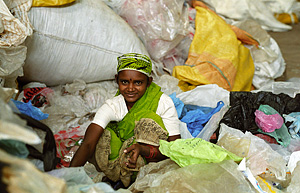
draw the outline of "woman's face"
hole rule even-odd
[[[128,109],[129,109],[133,106],[135,102],[143,96],[147,88],[151,83],[153,78],[149,78],[144,74],[140,72],[133,70],[124,70],[119,72],[116,76],[116,80],[119,87],[120,94],[122,94],[125,99]]]

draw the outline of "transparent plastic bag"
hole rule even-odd
[[[166,62],[167,66],[165,65],[166,68],[171,74],[175,61],[180,61],[180,63],[186,59],[188,55],[183,55],[181,44],[190,44],[190,39],[186,38],[189,34],[190,28],[188,16],[189,16],[188,7],[184,0],[173,1],[171,0],[163,0],[159,1],[153,0],[143,1],[131,0],[127,0],[122,6],[118,14],[127,21],[127,22],[139,36],[143,42],[152,59],[156,61]]]
[[[264,140],[257,137],[246,131],[245,134],[241,131],[237,129],[232,128],[222,123],[220,129],[220,133],[219,138],[217,144],[223,147],[229,151],[234,153],[239,156],[243,157],[247,157],[247,165],[253,174],[255,176],[267,171],[267,170],[273,173],[277,179],[282,180],[286,180],[286,173],[288,170],[287,163],[282,156],[271,148]],[[240,148],[236,148],[238,143],[238,147]]]
[[[173,192],[208,192],[212,193],[225,192],[237,193],[244,192],[256,192],[247,181],[240,171],[237,170],[238,165],[231,160],[227,160],[220,163],[216,163],[196,164],[181,168],[176,168],[176,164],[168,162],[164,161],[147,165],[142,168],[135,182],[129,189],[133,192],[143,192],[147,193],[152,192],[158,193]],[[168,171],[164,170],[164,167],[154,167],[154,165],[158,165],[161,164],[168,167]]]
[[[297,165],[292,174],[292,178],[290,183],[288,187],[287,188],[287,192],[293,193],[300,192],[300,162],[298,162]]]

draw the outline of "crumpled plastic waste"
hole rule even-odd
[[[286,173],[288,169],[286,165],[287,163],[279,153],[273,150],[269,144],[262,139],[253,135],[252,133],[247,131],[244,133],[238,129],[233,128],[228,126],[224,124],[220,124],[220,135],[217,144],[222,147],[238,156],[245,157],[247,158],[247,166],[251,171],[254,176],[256,176],[268,171],[275,175],[276,179],[281,180],[286,180]]]
[[[0,145],[1,149],[10,154],[16,156],[20,158],[26,158],[29,154],[29,152],[27,148],[25,143],[17,140],[13,140],[8,139],[4,140],[0,140]]]
[[[59,159],[60,157],[60,163],[55,167],[59,168],[64,167],[69,167],[72,158],[79,147],[81,143],[84,136],[84,132],[79,126],[74,128],[70,128],[66,130],[61,130],[57,133],[54,135],[56,146],[57,153],[56,155]]]
[[[11,99],[12,102],[14,103],[21,113],[25,114],[37,120],[41,120],[46,119],[48,118],[49,114],[44,113],[38,108],[32,105],[31,100],[30,101],[26,103]]]
[[[177,99],[176,94],[175,92],[173,93],[170,95],[169,95],[173,101],[174,104],[179,118],[180,116],[181,118],[181,114],[182,112],[184,107],[184,103],[178,98]]]
[[[300,190],[300,162],[298,162],[297,165],[294,170],[292,174],[291,182],[290,183],[287,189],[287,192],[299,192]]]
[[[238,165],[232,160],[228,160],[218,163],[207,163],[195,164],[180,168],[176,168],[177,164],[169,162],[168,159],[157,163],[152,162],[141,168],[136,180],[129,189],[133,192],[161,193],[170,192],[223,192],[238,193],[243,192],[254,193],[255,189],[247,181],[241,172],[237,170]],[[168,170],[164,170],[167,166]]]
[[[1,173],[3,171],[2,180],[3,187],[1,184],[1,192],[6,192],[4,188],[13,192],[47,192],[51,193],[55,192],[59,193],[63,193],[67,192],[65,180],[54,177],[37,169],[29,160],[19,158],[11,155],[1,150],[0,151],[0,160],[2,167]]]
[[[172,99],[174,104],[177,111],[178,116],[181,121],[187,124],[187,128],[193,137],[197,137],[200,132],[201,132],[205,125],[214,114],[220,111],[220,109],[224,106],[224,102],[220,101],[218,102],[216,107],[215,108],[209,107],[204,107],[196,105],[186,104],[183,103],[180,99],[176,97],[176,93],[171,93],[173,94],[169,95]]]
[[[213,108],[209,107],[201,107],[193,105],[185,105],[183,109],[182,115],[179,119],[183,122],[187,123],[187,127],[193,137],[195,137],[200,133],[204,126],[214,114],[220,111],[220,110],[224,105],[225,104],[221,101],[220,100],[217,104],[217,107]]]
[[[257,130],[260,132],[267,135],[271,136],[276,139],[277,142],[285,147],[286,147],[290,144],[291,138],[291,137],[285,124],[283,123],[281,127],[278,129],[272,132],[264,132],[263,130],[259,129]],[[259,110],[268,115],[273,114],[279,114],[275,109],[268,105],[260,105]]]
[[[271,133],[265,133],[262,131],[260,132],[258,127],[255,122],[255,116],[254,112],[259,109],[260,105],[268,105],[275,109],[280,115],[287,114],[300,111],[300,105],[299,101],[300,97],[300,94],[297,94],[294,99],[284,93],[278,94],[274,94],[270,92],[264,92],[262,91],[257,93],[249,92],[230,92],[230,107],[220,122],[225,124],[229,126],[240,130],[244,132],[248,131],[255,135],[259,133],[263,133],[270,136],[276,132],[280,131],[282,135],[280,140],[275,140],[279,143],[284,145],[285,147],[289,145],[291,137],[287,129],[278,129]],[[284,123],[282,127],[286,127]],[[275,114],[274,112],[269,114]],[[275,138],[277,136],[271,136]]]
[[[256,110],[255,113],[255,117],[256,115],[255,121],[259,128],[263,130],[261,131],[268,132],[274,132],[276,128],[277,129],[280,129],[283,123],[284,122],[282,117],[278,114],[274,114],[268,115],[263,112],[259,110]]]
[[[179,166],[183,167],[194,164],[205,163],[216,163],[221,162],[224,160],[229,160],[240,161],[244,159],[228,151],[220,146],[214,144],[206,141],[200,138],[191,138],[187,139],[178,139],[174,141],[168,142],[160,139],[160,145],[159,149],[161,153],[177,163]]]
[[[292,124],[288,127],[290,134],[292,138],[298,138],[299,140],[300,136],[300,112],[294,112],[287,115],[285,114],[282,116],[285,118],[285,122],[292,122]]]

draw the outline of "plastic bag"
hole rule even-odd
[[[26,120],[28,126],[29,126],[35,129],[38,133],[42,135],[44,139],[43,138],[42,147],[40,148],[39,146],[27,145],[27,147],[29,151],[30,152],[29,157],[39,159],[43,161],[44,165],[44,171],[49,171],[55,168],[58,161],[59,161],[57,157],[56,156],[56,149],[55,140],[52,132],[48,126],[33,118],[24,114],[18,114],[22,119]],[[38,149],[43,149],[40,151]]]
[[[263,29],[259,23],[253,20],[245,20],[237,22],[232,20],[232,24],[248,32],[260,43],[259,47],[245,45],[249,49],[255,65],[255,70],[252,83],[254,87],[258,89],[268,84],[272,84],[276,78],[282,76],[285,70],[286,64],[282,55],[280,48],[275,40],[269,35],[267,31]],[[275,93],[278,94],[280,93]]]
[[[175,66],[173,70],[173,76],[179,79],[179,85],[182,90],[185,91],[194,89],[196,86],[206,84],[216,84],[229,91],[233,90],[236,91],[250,91],[254,70],[254,64],[249,50],[243,46],[241,42],[237,39],[236,35],[227,23],[220,17],[211,11],[200,7],[196,7],[197,12],[196,19],[196,30],[195,35],[190,47],[188,60],[184,63],[188,65]]]
[[[166,74],[161,76],[157,79],[154,79],[153,82],[154,82],[161,87],[161,91],[168,95],[171,95],[172,93],[176,93],[177,95],[183,92],[178,86],[178,79],[172,76]]]
[[[40,120],[47,119],[49,115],[45,113],[44,113],[38,108],[32,105],[31,101],[25,103],[11,99],[20,111],[20,112],[29,116],[37,120]]]
[[[272,132],[276,130],[274,129],[278,129],[282,126],[283,122],[283,118],[278,114],[267,115],[263,112],[259,110],[256,110],[255,113],[256,116],[255,121],[259,128],[263,130],[261,131],[268,132]]]
[[[188,46],[180,46],[181,43],[185,45],[185,37],[188,36],[189,32],[188,7],[184,0],[179,0],[175,1],[169,0],[163,0],[159,1],[153,0],[141,1],[137,2],[136,0],[127,0],[122,6],[118,14],[125,19],[142,40],[152,58],[156,61],[162,62],[171,75],[174,66],[175,66],[177,60],[180,65],[186,60],[187,56],[182,54],[184,53],[181,48],[188,49],[190,41],[186,41]]]
[[[21,119],[16,115],[13,112],[9,105],[8,105],[4,102],[2,98],[6,98],[6,94],[5,96],[3,96],[4,92],[1,86],[0,89],[0,110],[1,108],[0,115],[0,140],[7,139],[17,140],[28,144],[37,144],[41,143],[41,139],[33,132],[27,129],[26,126],[26,121]]]
[[[287,115],[283,115],[285,119],[285,122],[292,122],[292,123],[288,128],[290,133],[293,138],[300,139],[300,112],[294,112],[292,113],[291,113]]]
[[[46,87],[47,86],[42,84],[36,83],[30,83],[28,84],[24,86],[22,91],[19,95],[18,97],[18,101],[23,101],[21,102],[28,103],[30,100],[32,104],[32,105],[41,109],[41,110],[46,106],[47,106],[49,102],[47,98],[49,94],[52,94],[53,92],[54,91],[50,88]],[[26,88],[24,87],[26,86]]]
[[[290,183],[288,187],[287,188],[287,192],[296,193],[296,192],[300,192],[300,162],[298,162],[297,165],[292,174],[292,178]]]
[[[241,161],[242,158],[226,150],[219,146],[199,138],[194,138],[190,139],[178,139],[174,141],[169,142],[160,140],[160,145],[159,149],[162,154],[169,157],[179,165],[183,167],[194,164],[203,163],[216,163],[221,162],[224,160],[228,160]]]
[[[76,0],[33,0],[32,2],[32,6],[34,7],[49,6],[59,6],[68,4],[73,2]]]
[[[17,88],[16,81],[17,77],[23,75],[23,67],[26,56],[27,48],[22,44],[28,36],[32,35],[33,31],[27,16],[27,12],[31,6],[31,0],[7,0],[0,2],[0,14],[1,18],[0,27],[0,31],[1,35],[0,42],[1,49],[0,50],[0,58],[1,62],[0,71],[0,84],[6,87]]]
[[[262,139],[253,135],[249,132],[244,133],[240,130],[229,127],[225,124],[221,124],[220,133],[219,139],[217,144],[223,147],[229,151],[234,153],[238,156],[247,157],[247,165],[251,171],[254,176],[261,174],[268,171],[272,172],[272,174],[276,176],[277,179],[282,180],[286,180],[286,174],[287,170],[286,162],[280,154],[275,151]]]
[[[252,91],[255,92],[263,91],[266,92],[271,92],[275,94],[278,94],[283,93],[288,95],[293,98],[295,98],[296,94],[300,93],[300,82],[293,82],[295,81],[288,82],[276,81],[278,82],[274,82],[271,84],[266,84],[263,86],[259,88],[259,90]]]
[[[44,113],[48,113],[49,117],[42,122],[50,127],[55,134],[61,130],[63,130],[80,126],[80,129],[84,131],[88,126],[91,122],[95,113],[102,104],[109,98],[113,97],[117,90],[117,86],[114,81],[102,81],[98,83],[93,83],[87,84],[83,82],[75,80],[73,83],[59,86],[51,88],[55,91],[50,95],[48,96],[49,104],[43,111]]]
[[[95,183],[92,180],[86,173],[83,166],[81,167],[76,167],[64,168],[56,169],[48,172],[46,173],[50,175],[65,180],[67,185],[70,186],[72,186],[80,184],[90,185]]]
[[[300,162],[300,151],[297,151],[292,153],[288,162],[288,167],[291,173],[293,173],[294,170],[297,165],[298,162]]]
[[[227,160],[220,163],[209,163],[195,164],[180,168],[176,168],[173,163],[167,162],[166,160],[161,162],[148,164],[141,169],[134,184],[128,189],[134,192],[143,192],[148,193],[153,192],[157,193],[174,192],[208,192],[212,193],[225,192],[237,193],[244,192],[254,193],[255,191],[247,181],[240,171],[237,170],[238,165],[231,160]],[[168,171],[163,169],[168,166]]]
[[[217,13],[228,18],[229,18],[240,21],[240,20],[251,19],[256,20],[263,28],[264,29],[270,31],[286,31],[291,29],[291,26],[289,26],[278,21],[274,16],[270,9],[260,0],[227,0],[220,2],[222,1],[214,0],[203,0],[206,2],[213,7],[214,7]]]
[[[173,101],[174,104],[178,115],[178,117],[182,122],[187,123],[188,128],[190,132],[191,132],[193,137],[196,137],[202,129],[204,125],[208,122],[211,117],[221,109],[224,105],[225,104],[221,101],[218,102],[216,108],[197,106],[199,105],[184,104],[180,99],[176,97],[176,93],[172,93],[174,94],[169,95]]]
[[[75,127],[77,128],[71,128],[67,130],[61,130],[56,134],[54,136],[56,144],[57,155],[60,159],[60,164],[56,166],[59,167],[69,167],[69,165],[75,153],[79,147],[81,143],[81,141],[84,137],[84,131],[79,127]]]
[[[194,105],[205,107],[215,108],[217,103],[221,101],[225,102],[223,108],[218,112],[213,115],[205,125],[204,127],[196,137],[201,138],[207,141],[209,141],[213,133],[215,132],[219,125],[219,122],[222,118],[225,113],[228,109],[229,101],[229,91],[222,88],[215,84],[205,85],[199,86],[192,90],[180,93],[176,97],[185,104]],[[181,138],[193,138],[193,137],[188,130],[185,123],[181,122],[180,127]],[[199,96],[201,96],[201,100],[199,100]]]
[[[225,104],[221,101],[220,101],[216,104],[218,105],[214,108],[206,107],[202,107],[191,105],[185,105],[183,109],[183,113],[182,113],[181,117],[179,117],[181,121],[187,123],[188,130],[189,130],[193,137],[199,136],[198,135],[204,127],[205,125],[211,118],[214,114],[220,111],[220,110],[224,105]]]
[[[293,112],[300,112],[300,105],[299,101],[300,99],[300,95],[298,94],[293,98],[283,93],[279,94],[274,94],[270,92],[265,92],[261,91],[256,93],[248,92],[230,92],[230,107],[220,122],[225,124],[229,126],[240,130],[244,132],[248,131],[255,135],[259,133],[258,128],[255,122],[255,116],[254,112],[258,109],[260,105],[269,105],[281,115],[286,114]]]
[[[62,180],[40,171],[29,161],[25,159],[21,159],[10,155],[0,150],[0,161],[2,166],[7,167],[7,169],[2,171],[4,175],[2,177],[2,181],[5,182],[5,186],[0,188],[3,188],[8,185],[8,190],[14,190],[18,192],[38,192],[61,193],[66,193],[66,185],[64,180]]]
[[[284,123],[282,123],[280,128],[272,132],[265,132],[260,129],[258,131],[264,134],[266,134],[275,138],[277,142],[286,147],[290,144],[291,138],[290,134],[289,133],[287,128]],[[278,113],[278,112],[268,105],[260,105],[259,110],[263,112],[268,115],[273,114],[271,115],[277,114],[279,115],[282,120],[282,118]],[[283,121],[284,120],[280,121],[283,122]]]
[[[19,141],[13,140],[0,140],[0,149],[1,149],[12,155],[22,158],[26,158],[29,154],[29,152],[26,147],[25,143]]]

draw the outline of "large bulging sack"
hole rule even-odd
[[[36,81],[45,83],[48,87],[62,84],[72,83],[74,79],[81,79],[88,83],[91,82],[113,79],[116,72],[117,62],[117,57],[125,53],[134,52],[149,55],[143,44],[129,25],[120,17],[111,10],[106,4],[101,1],[85,0],[77,0],[76,3],[63,7],[32,7],[28,14],[30,21],[33,26],[34,30],[32,37],[28,37],[25,42],[28,49],[27,56],[24,67],[24,81]],[[158,67],[154,65],[153,72]]]

